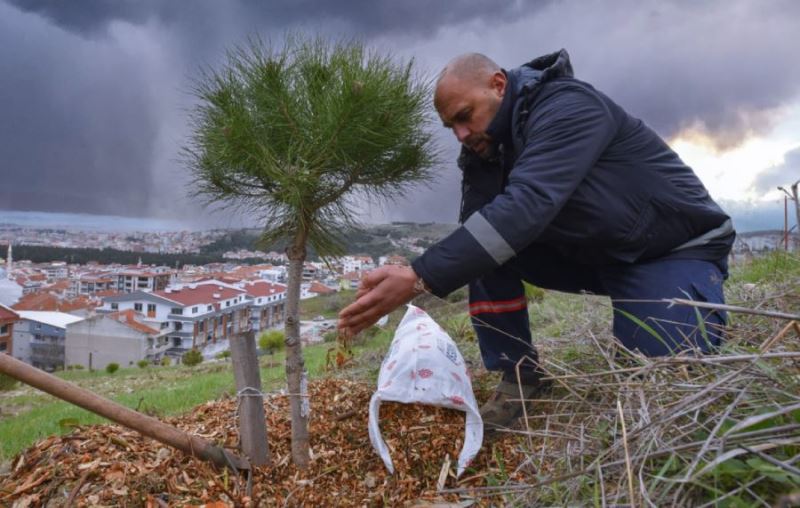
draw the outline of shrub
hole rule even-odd
[[[150,364],[150,361],[144,359],[137,361],[137,366],[141,369],[147,368]]]
[[[160,363],[161,366],[169,366],[172,364],[172,360],[171,359],[169,356],[165,356],[161,358]]]
[[[0,391],[9,390],[13,389],[17,385],[18,381],[16,379],[4,374],[0,373]]]
[[[230,350],[224,350],[224,351],[217,353],[216,356],[217,359],[226,359],[230,357],[232,355],[231,354]]]
[[[336,342],[338,337],[338,333],[334,330],[327,332],[323,334],[323,341],[327,343],[334,342]]]
[[[272,330],[261,335],[258,341],[258,345],[261,350],[273,352],[283,349],[285,337],[283,332],[276,330]]]
[[[118,363],[113,362],[106,365],[105,369],[107,373],[112,374],[116,372],[119,368],[120,367]]]
[[[80,364],[75,364],[71,366],[72,369],[77,370],[83,370],[85,369],[84,365]]]
[[[183,355],[182,359],[182,363],[187,366],[192,367],[202,363],[203,359],[202,353],[198,349],[193,349],[188,351]]]

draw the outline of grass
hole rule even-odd
[[[112,375],[102,371],[73,371],[59,372],[57,376],[130,407],[159,417],[180,414],[206,401],[236,394],[231,364],[227,361],[203,363],[195,367],[180,366],[121,369]],[[103,418],[29,387],[0,394],[2,409],[0,416],[0,463],[9,460],[17,453],[43,437],[69,431],[71,426],[107,422]],[[267,391],[281,388],[285,384],[284,352],[261,357],[261,374],[263,389]],[[306,367],[311,378],[329,375],[326,359],[331,344],[316,344],[303,348]],[[372,351],[383,352],[391,339],[389,332],[382,331],[366,342],[353,346],[353,353],[357,358]]]
[[[339,311],[354,300],[355,294],[355,290],[345,290],[334,293],[300,301],[300,315],[302,320],[310,320],[317,316],[321,315],[327,319],[335,319]]]

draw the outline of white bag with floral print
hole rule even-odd
[[[397,329],[389,350],[380,368],[377,390],[370,400],[368,429],[371,442],[391,474],[395,472],[387,445],[381,436],[378,420],[380,401],[394,401],[402,403],[416,403],[457,409],[465,412],[465,440],[458,459],[457,476],[461,475],[481,448],[483,437],[483,424],[472,388],[470,376],[465,362],[456,345],[444,330],[422,309],[409,304],[406,314]]]

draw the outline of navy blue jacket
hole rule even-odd
[[[497,268],[534,242],[547,243],[569,259],[588,264],[634,263],[665,256],[713,260],[725,259],[735,235],[729,218],[712,199],[696,175],[654,131],[587,83],[574,79],[568,53],[564,49],[507,72],[509,80],[503,103],[488,131],[497,143],[497,156],[484,160],[464,147],[458,163],[463,172],[461,227],[430,248],[411,265],[437,296],[442,296]]]

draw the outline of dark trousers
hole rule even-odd
[[[470,283],[470,314],[478,339],[483,360],[487,369],[513,372],[516,364],[526,356],[533,362],[522,362],[522,366],[531,366],[538,362],[536,350],[532,345],[523,280],[541,288],[573,293],[585,292],[609,296],[614,310],[613,333],[626,348],[651,356],[663,356],[691,348],[707,352],[720,344],[727,316],[722,312],[679,305],[670,305],[660,300],[667,298],[679,298],[724,304],[722,284],[727,275],[727,260],[716,262],[688,259],[659,259],[628,265],[596,266],[583,265],[567,260],[547,246],[534,244],[491,274]]]

